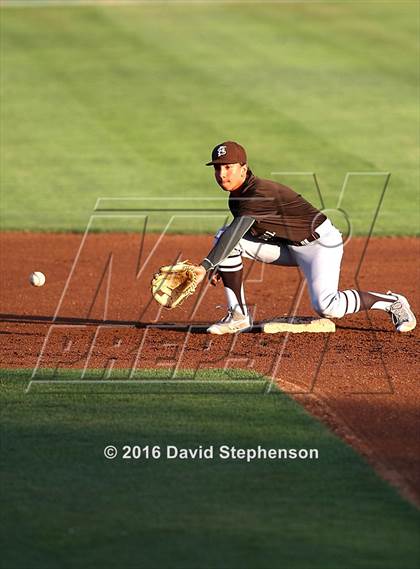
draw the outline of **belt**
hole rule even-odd
[[[310,236],[305,239],[301,241],[288,241],[288,244],[295,246],[304,246],[309,244],[315,241],[320,238],[320,235],[315,230]]]
[[[315,241],[320,238],[320,234],[315,231],[302,241],[293,241],[276,236],[273,232],[269,232],[267,231],[263,234],[258,234],[252,227],[249,233],[258,241],[267,243],[275,245],[283,245],[285,244],[295,246],[304,246],[309,244]]]

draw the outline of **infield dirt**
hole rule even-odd
[[[205,326],[224,315],[224,294],[222,286],[209,287],[174,311],[161,310],[150,298],[149,285],[154,270],[183,257],[199,263],[212,244],[211,236],[169,235],[159,242],[157,235],[147,235],[145,239],[133,234],[90,234],[79,251],[83,236],[78,234],[40,234],[11,232],[1,234],[2,278],[0,367],[5,368],[33,368],[39,363],[39,372],[45,368],[107,369],[111,360],[117,370],[151,368],[167,370],[169,379],[175,369],[240,368],[272,377],[279,386],[327,424],[368,459],[381,475],[397,486],[403,494],[414,502],[420,503],[420,452],[417,428],[417,414],[420,403],[418,376],[419,328],[409,334],[397,335],[386,313],[375,311],[350,316],[336,322],[335,334],[266,335],[255,331],[236,336],[214,337],[204,333]],[[340,287],[385,292],[389,289],[407,295],[415,312],[420,308],[417,288],[418,270],[415,260],[418,255],[418,240],[407,238],[371,238],[364,256],[367,238],[353,238],[345,248]],[[248,264],[245,269],[247,298],[256,322],[290,314],[299,298],[301,279],[298,269]],[[43,288],[30,287],[28,278],[33,270],[42,271],[48,280]],[[305,289],[296,312],[307,316],[314,314]]]

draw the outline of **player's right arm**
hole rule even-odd
[[[247,231],[248,231],[255,221],[255,218],[248,216],[235,217],[232,222],[226,229],[218,240],[216,244],[201,263],[201,266],[205,268],[206,271],[213,270],[229,255]]]

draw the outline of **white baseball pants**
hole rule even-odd
[[[242,269],[242,257],[270,264],[286,266],[299,266],[304,275],[308,288],[313,308],[321,316],[332,318],[340,318],[346,314],[356,312],[360,309],[360,296],[351,290],[338,291],[341,262],[343,254],[343,247],[342,236],[338,229],[333,226],[329,219],[315,229],[320,236],[318,240],[303,246],[295,246],[287,244],[276,245],[259,241],[249,236],[243,237],[234,249],[219,265],[220,271],[231,272]],[[223,232],[224,227],[216,236],[217,240]]]

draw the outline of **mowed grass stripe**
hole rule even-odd
[[[286,395],[266,396],[238,392],[228,395],[177,395],[164,392],[148,396],[120,391],[112,394],[86,393],[71,389],[61,393],[23,392],[31,373],[26,370],[10,372],[5,370],[1,373],[3,480],[2,504],[3,562],[6,567],[112,567],[178,568],[198,567],[287,567],[291,569],[381,568],[414,569],[418,559],[418,512],[377,476],[365,462]],[[320,459],[308,461],[197,461],[167,460],[151,461],[121,460],[107,461],[102,454],[105,444],[173,445],[187,447],[227,444],[250,449],[260,444],[267,448],[318,448]]]
[[[391,184],[377,226],[377,233],[414,233],[416,224],[412,203],[417,176],[417,129],[418,125],[415,6],[409,3],[375,5],[318,3],[311,5],[229,5],[54,8],[6,10],[2,14],[2,67],[4,163],[2,183],[6,206],[5,228],[83,230],[98,196],[168,196],[197,196],[220,196],[209,170],[203,166],[213,145],[224,138],[240,139],[249,150],[250,164],[260,176],[269,176],[274,171],[316,171],[328,206],[334,208],[346,171],[391,171]],[[368,232],[358,213],[373,207],[369,181],[361,180],[350,191],[348,203],[356,234]],[[306,194],[309,188],[299,178],[285,181]],[[399,215],[394,215],[397,192]],[[122,220],[113,229],[124,228]]]

